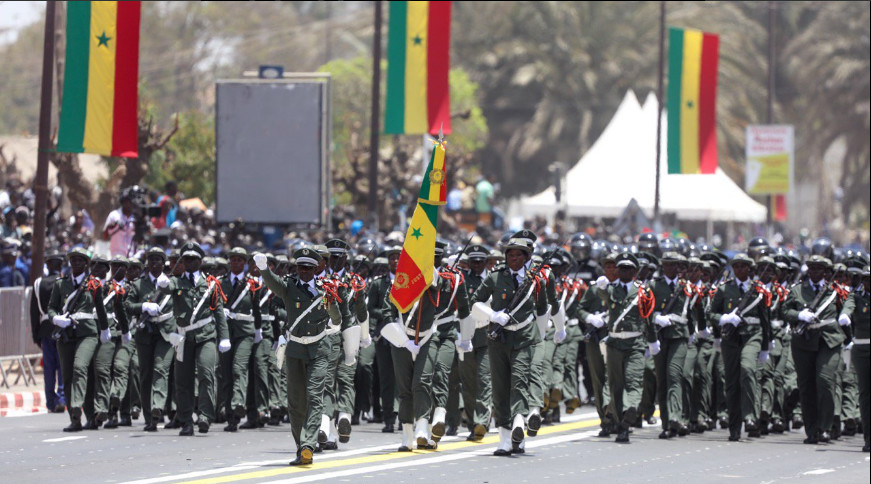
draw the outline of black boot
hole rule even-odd
[[[179,434],[181,436],[193,436],[194,432],[192,423],[188,422],[183,425],[182,429]]]

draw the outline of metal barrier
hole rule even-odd
[[[36,384],[32,362],[33,357],[41,354],[41,350],[33,341],[29,311],[29,299],[33,288],[27,287],[17,287],[15,288],[0,288],[0,386],[10,387],[7,377],[9,373],[18,373],[14,385],[23,378],[26,385]]]

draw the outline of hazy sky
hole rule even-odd
[[[13,1],[0,1],[0,45],[13,41],[17,38],[17,30],[33,22],[40,18],[41,13],[45,8],[45,2],[41,1],[29,1],[25,2]]]

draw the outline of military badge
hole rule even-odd
[[[409,282],[409,278],[407,274],[403,272],[398,272],[395,277],[394,284],[398,289],[403,289],[408,287]]]

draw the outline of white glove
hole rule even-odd
[[[723,326],[729,324],[736,326],[740,323],[740,317],[736,313],[732,312],[732,313],[723,314],[720,318],[719,322],[720,326]]]
[[[263,339],[262,327],[257,329],[255,329],[254,340],[255,344],[261,342]]]
[[[122,334],[122,343],[126,344],[132,341],[132,335],[128,332]]]
[[[460,341],[457,345],[460,350],[464,352],[472,352],[473,350],[472,340],[466,340],[464,341]]]
[[[849,316],[845,314],[841,314],[838,319],[838,321],[839,325],[844,327],[849,326],[850,326],[851,322],[851,320]]]
[[[71,319],[63,316],[58,315],[53,317],[53,324],[58,327],[63,329],[69,327],[71,324]]]
[[[803,310],[799,312],[798,317],[799,320],[806,323],[811,322],[814,318],[815,316],[813,312],[808,309],[803,309]]]
[[[775,349],[776,345],[776,340],[771,340],[769,346],[769,350],[767,351],[772,351]]]
[[[170,280],[165,274],[161,273],[158,277],[156,283],[158,288],[163,289],[164,289],[168,288],[170,284]]]
[[[107,343],[111,341],[111,333],[109,329],[104,329],[106,330],[101,330],[100,335],[100,339],[101,343]]]
[[[606,289],[610,282],[607,277],[603,276],[600,276],[595,282],[596,285],[598,289],[602,290]]]
[[[225,318],[226,319],[230,317],[230,311],[227,307],[223,308],[223,311]]]
[[[142,312],[147,314],[151,316],[156,316],[159,314],[160,308],[157,303],[150,302],[146,302],[142,304]]]
[[[768,361],[769,357],[769,352],[767,351],[760,351],[758,358],[759,363],[765,363]]]
[[[413,357],[416,357],[420,350],[420,346],[416,344],[411,340],[407,340],[405,347],[411,352]]]
[[[655,324],[664,328],[665,327],[670,326],[672,323],[670,319],[665,315],[657,314],[654,319],[655,319]]]
[[[501,326],[505,326],[510,320],[510,316],[503,311],[495,312],[491,318],[491,321],[500,325]]]
[[[218,348],[219,352],[224,353],[230,350],[231,346],[229,339],[221,339],[218,345]]]
[[[659,352],[660,354],[661,346],[659,341],[656,341],[648,343],[648,348],[651,356],[656,356]]]
[[[711,336],[711,332],[709,331],[707,327],[697,332],[698,337],[705,338],[707,338]]]
[[[267,259],[266,255],[262,254],[255,254],[253,257],[254,262],[258,269],[262,271],[267,269]]]
[[[603,327],[605,323],[604,319],[600,315],[596,314],[590,314],[586,319],[587,324],[594,326],[595,328],[599,328]]]
[[[564,330],[559,330],[561,331],[556,331],[554,334],[554,342],[555,344],[559,344],[564,341],[567,336],[567,332]]]
[[[367,348],[372,344],[372,340],[370,335],[365,335],[360,344],[361,348]]]
[[[844,346],[843,351],[849,352],[852,350],[854,342],[853,344],[852,340],[850,343]]]

